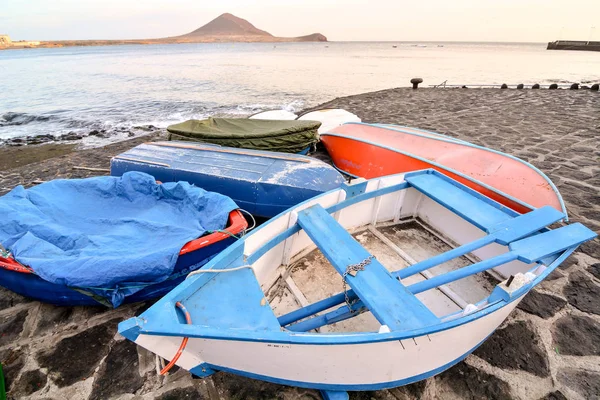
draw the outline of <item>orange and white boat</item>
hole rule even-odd
[[[369,179],[393,174],[433,168],[498,202],[520,213],[525,213],[548,204],[567,215],[563,199],[555,186],[547,176],[533,165],[511,155],[443,135],[414,128],[392,125],[356,123],[347,123],[321,134],[321,138],[336,167],[343,172],[353,176]]]

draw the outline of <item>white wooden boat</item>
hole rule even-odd
[[[140,316],[119,324],[120,334],[201,378],[220,370],[280,384],[319,389],[330,396],[349,390],[375,390],[408,384],[433,376],[461,361],[494,332],[526,294],[583,243],[597,235],[579,223],[550,230],[545,227],[564,218],[564,214],[548,206],[520,215],[436,171],[427,170],[354,182],[305,202],[274,218],[227,249]]]

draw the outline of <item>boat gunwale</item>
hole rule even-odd
[[[544,179],[550,186],[558,199],[561,210],[565,216],[565,222],[568,222],[568,215],[564,201],[560,193],[555,185],[543,172],[533,165],[519,158],[500,151],[483,147],[458,139],[437,137],[411,132],[407,132],[397,129],[393,129],[390,125],[376,124],[371,124],[359,122],[349,122],[342,125],[361,125],[378,128],[420,137],[478,149],[504,156],[528,166]],[[532,210],[536,208],[529,204],[470,176],[451,168],[409,152],[369,140],[333,132],[326,132],[319,134],[322,136],[328,136],[344,138],[349,140],[353,140],[397,152],[404,155],[427,163],[448,171],[471,181],[512,201]],[[331,158],[335,168],[346,174],[356,177],[356,175],[350,174],[340,167],[339,168]],[[433,132],[436,135],[442,135]]]

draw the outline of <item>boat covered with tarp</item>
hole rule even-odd
[[[19,186],[0,198],[0,246],[0,285],[27,297],[58,305],[95,305],[102,304],[116,307],[123,303],[143,300],[165,294],[184,279],[187,274],[200,267],[234,241],[248,226],[238,207],[229,197],[193,186],[186,182],[157,183],[152,176],[139,172],[129,172],[120,177],[107,176],[82,179],[50,181],[28,189]]]
[[[322,123],[315,121],[301,121],[225,118],[217,118],[212,117],[202,120],[190,120],[167,127],[169,134],[169,140],[192,141],[216,144],[223,146],[291,153],[298,153],[306,150],[317,143],[319,139],[318,129]]]

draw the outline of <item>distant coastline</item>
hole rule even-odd
[[[95,46],[130,45],[171,44],[194,43],[260,43],[303,42],[328,42],[327,38],[319,33],[296,37],[278,37],[257,28],[249,22],[226,12],[205,25],[187,34],[172,37],[152,39],[115,40],[67,40],[45,41],[12,41],[7,34],[0,35],[0,50],[35,48],[49,48]]]

